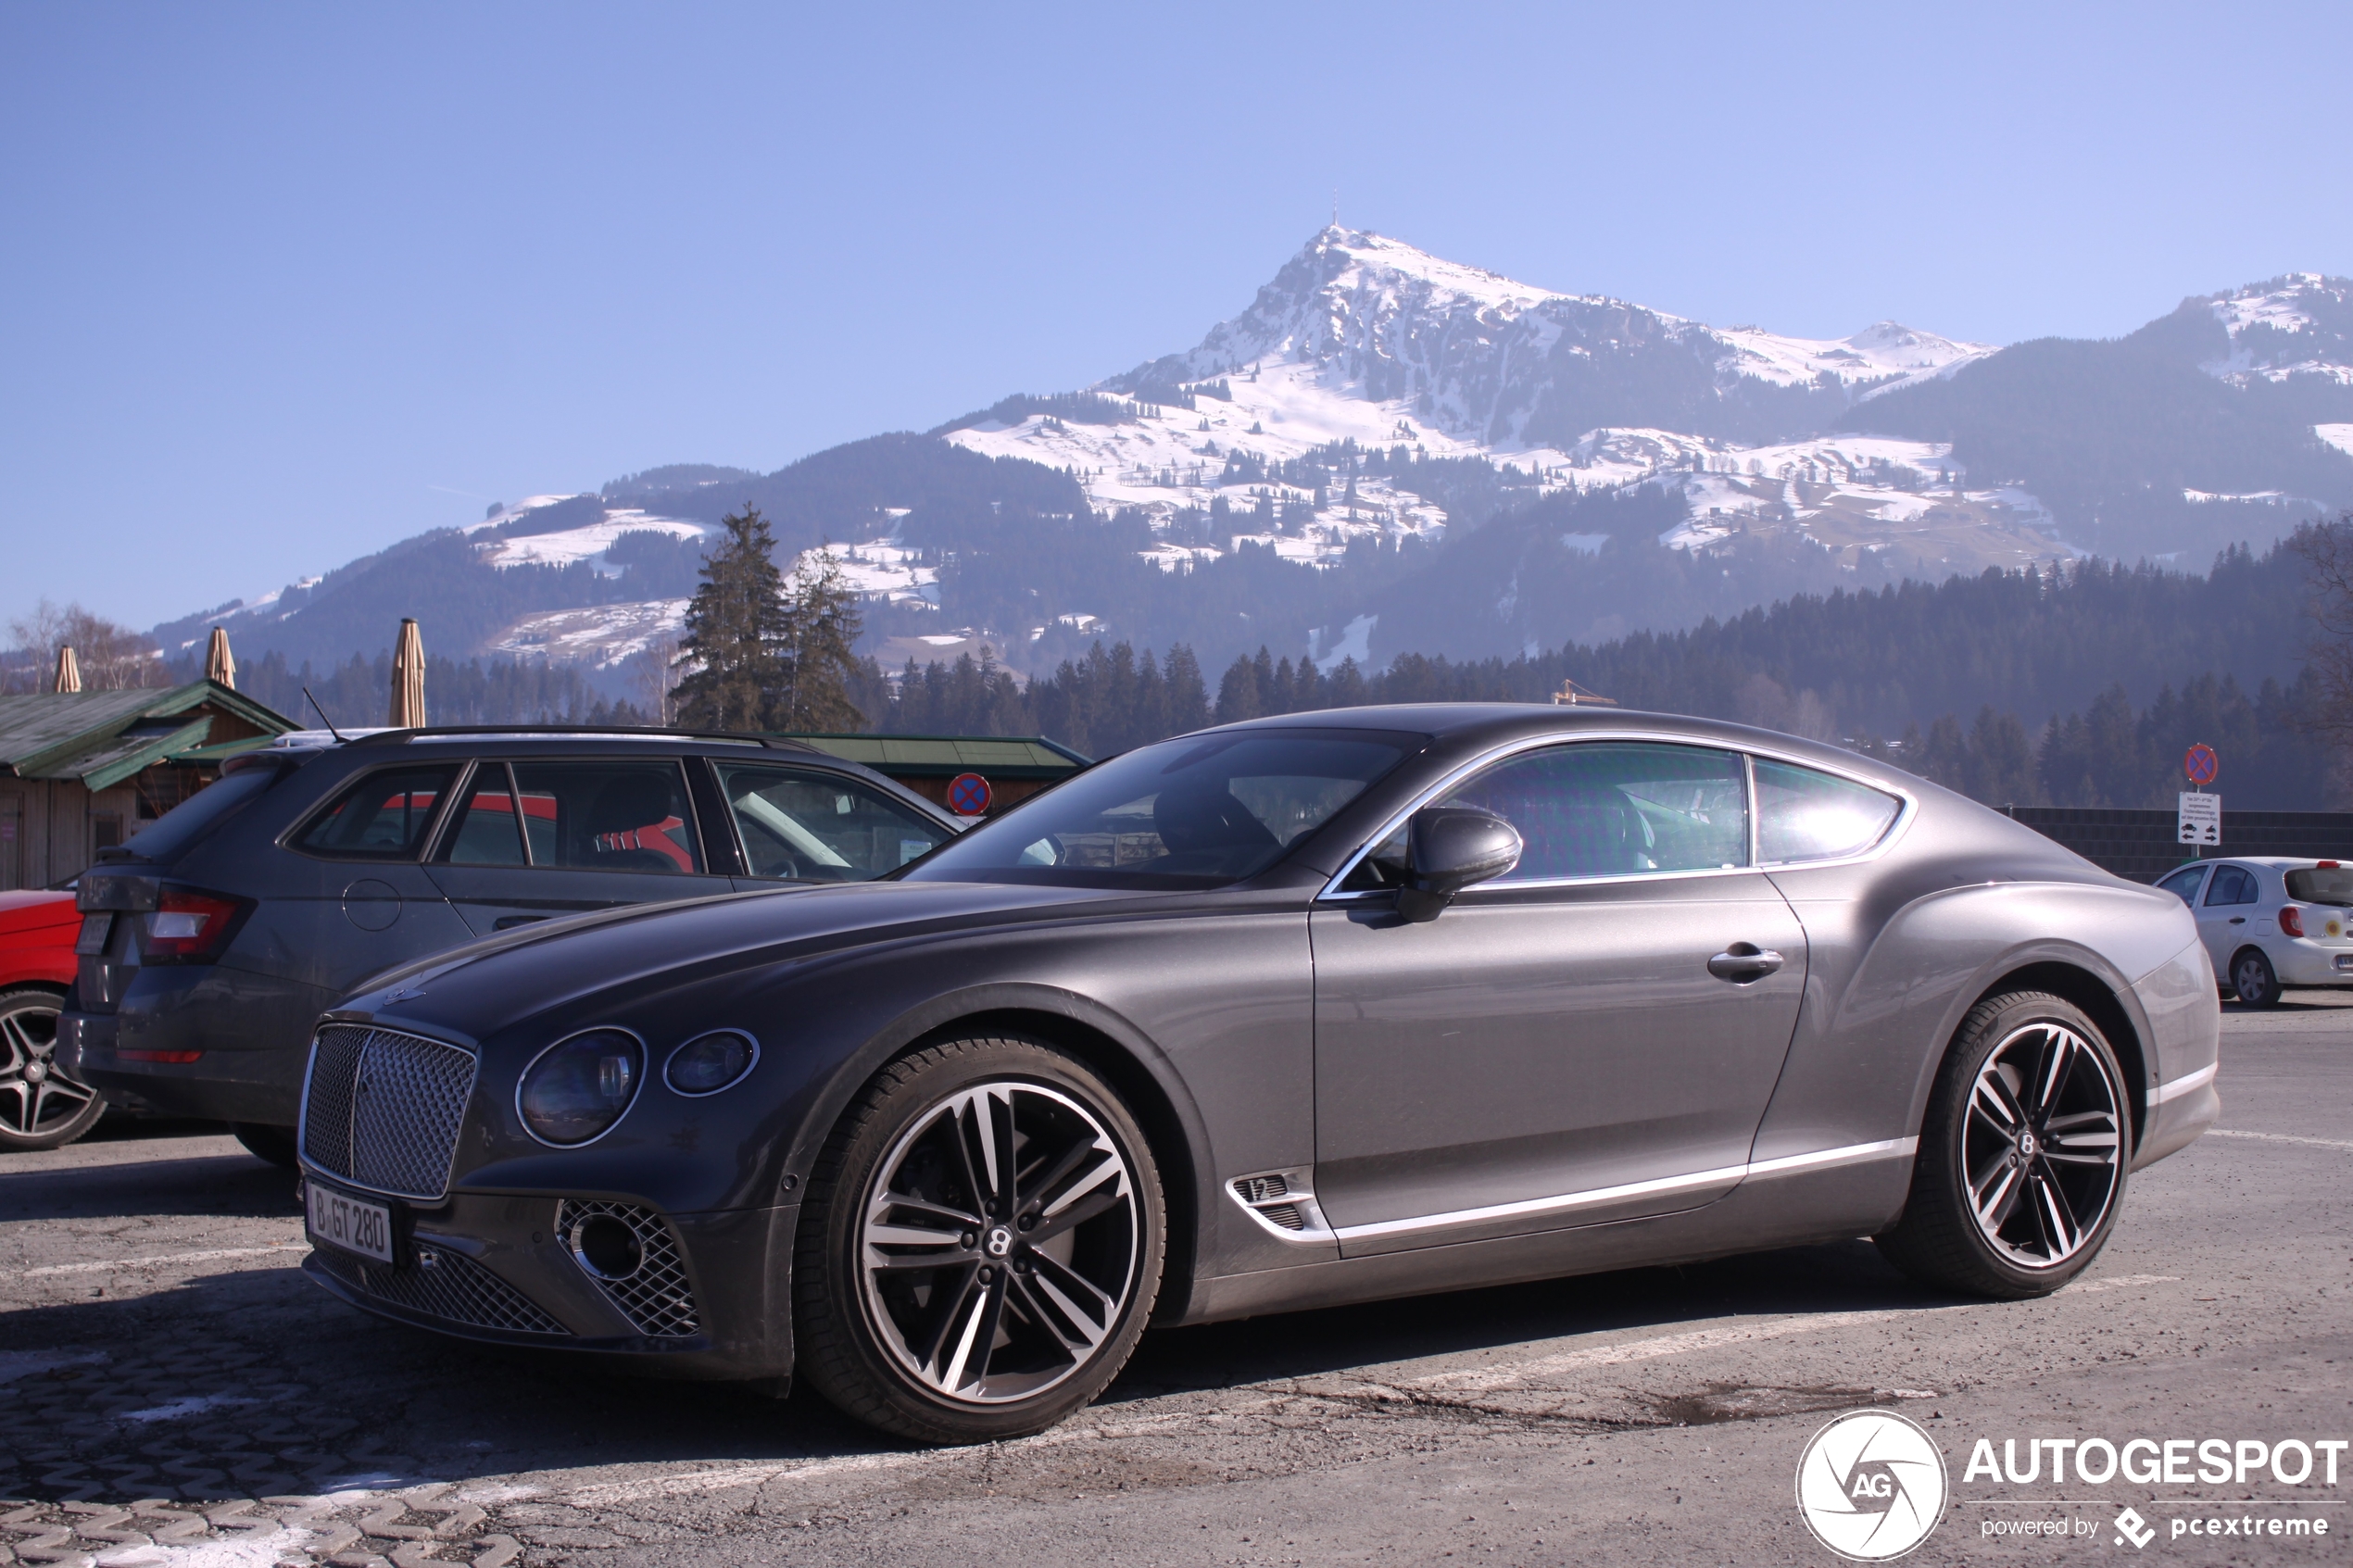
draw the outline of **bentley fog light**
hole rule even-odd
[[[758,1060],[758,1042],[741,1031],[723,1030],[703,1035],[682,1045],[671,1055],[664,1070],[669,1087],[682,1096],[698,1097],[719,1092],[741,1079]]]
[[[617,1028],[599,1028],[566,1038],[542,1052],[524,1073],[517,1091],[517,1110],[527,1129],[540,1141],[558,1147],[574,1147],[593,1141],[615,1124],[629,1108],[643,1074],[644,1047],[634,1035]]]

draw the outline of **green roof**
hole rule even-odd
[[[26,778],[77,779],[93,791],[107,788],[157,762],[191,754],[208,740],[216,715],[232,716],[272,735],[295,730],[296,724],[266,707],[208,680],[176,687],[0,696],[0,772]]]
[[[1005,779],[1057,779],[1091,765],[1091,759],[1045,737],[1022,737],[799,733],[787,735],[830,754],[893,775],[950,777],[968,771]]]

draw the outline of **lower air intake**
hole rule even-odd
[[[612,1202],[567,1199],[559,1206],[556,1231],[583,1270],[643,1335],[660,1337],[683,1337],[700,1332],[697,1310],[683,1259],[670,1228],[658,1213],[640,1206]],[[627,1273],[616,1275],[609,1265],[585,1254],[585,1227],[593,1221],[617,1222],[633,1233],[636,1245]]]
[[[431,1317],[473,1327],[537,1335],[568,1336],[571,1332],[503,1280],[472,1260],[453,1251],[420,1245],[411,1248],[411,1261],[406,1267],[392,1267],[362,1260],[331,1248],[317,1248],[313,1254],[330,1273],[366,1296]]]

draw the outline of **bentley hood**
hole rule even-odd
[[[891,882],[771,890],[594,912],[501,934],[378,974],[336,1010],[438,1025],[481,1039],[510,1023],[619,988],[641,997],[679,985],[792,963],[819,963],[831,955],[867,945],[1081,915],[1108,903],[1136,901],[1135,892],[975,884]]]

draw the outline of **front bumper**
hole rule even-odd
[[[653,1216],[673,1239],[693,1320],[687,1332],[646,1333],[641,1311],[633,1318],[628,1291],[597,1280],[557,1237],[556,1222],[562,1196],[455,1194],[431,1208],[359,1194],[392,1210],[396,1264],[389,1267],[330,1247],[315,1247],[304,1268],[313,1280],[349,1304],[398,1322],[482,1342],[628,1358],[648,1373],[690,1378],[743,1380],[787,1376],[791,1371],[790,1265],[799,1206]],[[630,1203],[630,1199],[599,1193],[598,1201]],[[346,1183],[325,1178],[337,1190],[352,1190]]]
[[[166,1115],[292,1127],[297,1121],[311,1022],[333,997],[319,988],[213,965],[148,967],[135,972],[115,1012],[98,1012],[69,1008],[59,1016],[57,1059],[68,1073],[107,1094]],[[125,1059],[123,1052],[196,1056],[191,1062]]]

